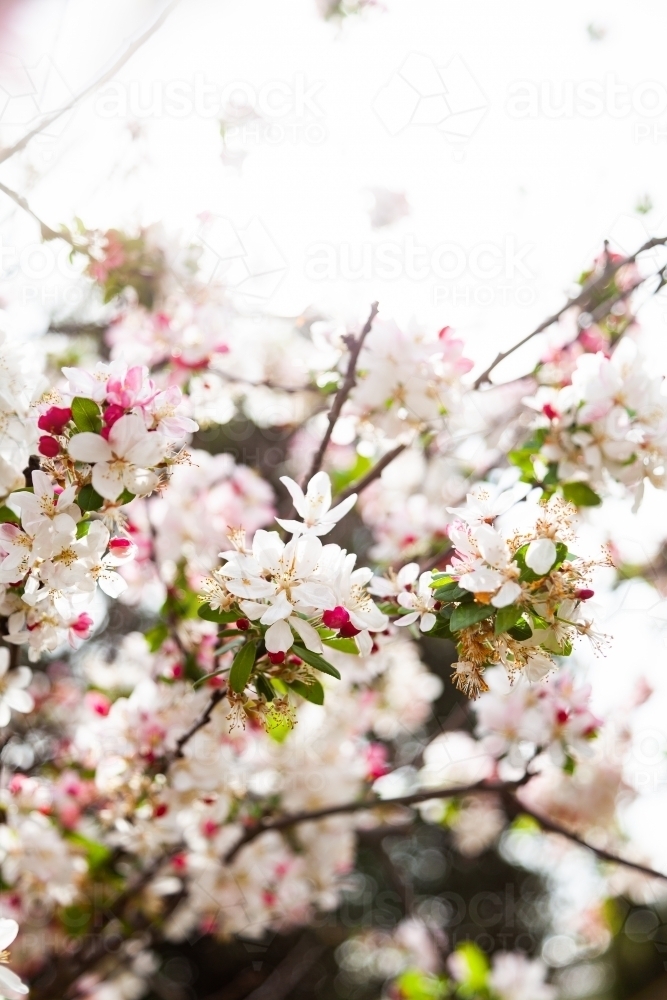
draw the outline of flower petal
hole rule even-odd
[[[323,653],[323,646],[321,638],[315,628],[309,622],[295,616],[291,616],[288,620],[290,624],[302,640],[306,649],[316,653]]]
[[[88,432],[82,432],[71,438],[68,447],[69,456],[75,460],[88,463],[107,462],[111,460],[113,456],[111,446],[99,435]]]
[[[293,643],[293,635],[289,624],[283,619],[272,624],[265,634],[265,644],[268,651],[272,653],[281,652],[287,652],[291,647]]]

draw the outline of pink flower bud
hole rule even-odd
[[[70,626],[70,630],[79,638],[84,639],[88,638],[93,624],[93,619],[87,613],[83,612],[78,617]]]
[[[351,638],[359,634],[361,630],[354,627],[352,623],[348,621],[339,630],[339,636],[343,638]]]
[[[576,597],[580,600],[584,601],[589,599],[593,597],[595,592],[592,589],[584,588],[576,591]]]
[[[553,420],[559,418],[559,413],[551,404],[547,403],[541,408],[543,413],[549,420]]]
[[[275,665],[282,664],[285,660],[285,653],[281,651],[272,653],[268,651],[268,657],[270,662]]]
[[[119,419],[124,415],[125,411],[121,405],[112,403],[105,410],[102,418],[106,426],[110,428]]]
[[[339,629],[348,623],[350,619],[348,611],[343,606],[337,606],[333,609],[324,611],[322,617],[323,622],[326,627],[334,629]]]

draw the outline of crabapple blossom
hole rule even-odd
[[[157,476],[150,468],[165,459],[166,446],[159,435],[147,431],[141,417],[136,414],[127,414],[114,423],[109,432],[108,440],[98,434],[84,431],[71,439],[68,448],[69,455],[75,461],[92,465],[92,485],[102,497],[115,502],[124,490],[141,495],[151,492],[157,483]]]

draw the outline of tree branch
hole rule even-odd
[[[192,737],[209,723],[214,709],[226,696],[227,691],[226,686],[216,689],[213,693],[206,708],[202,714],[177,741],[173,753],[167,757],[167,767],[175,760],[183,757],[183,749]]]
[[[337,392],[330,410],[327,429],[313,458],[310,469],[305,479],[305,485],[319,471],[334,428],[345,402],[356,383],[356,365],[364,342],[372,327],[373,322],[378,312],[378,302],[374,302],[367,320],[359,335],[355,338],[348,336],[345,340],[350,350],[350,354],[348,366],[344,380]]]
[[[594,292],[604,287],[613,275],[624,266],[634,263],[639,255],[653,248],[667,243],[667,237],[655,237],[650,239],[631,255],[615,262],[608,260],[602,274],[597,278],[585,285],[577,295],[571,298],[555,313],[543,321],[532,331],[510,348],[497,354],[494,360],[477,378],[473,384],[474,389],[479,389],[481,385],[490,381],[489,376],[501,362],[533,338],[543,332],[560,319],[569,309],[586,303]],[[654,276],[649,274],[641,283]]]
[[[0,164],[4,162],[25,148],[33,138],[79,104],[100,87],[111,80],[116,74],[129,60],[151,37],[163,24],[177,5],[180,0],[171,0],[152,25],[136,38],[125,50],[114,64],[91,84],[60,108],[45,116],[40,123],[27,133],[14,145],[0,152]]]
[[[17,192],[0,182],[0,190],[8,197],[19,207],[33,218],[39,225],[42,239],[47,240],[52,240],[56,238],[60,238],[64,240],[74,247],[75,245],[70,236],[64,232],[59,232],[54,230],[43,221],[32,209],[26,199]]]
[[[359,494],[365,490],[372,482],[379,478],[383,471],[408,447],[407,443],[403,443],[396,446],[379,459],[375,465],[359,480],[348,487],[335,497],[336,501],[339,502],[345,499],[353,493]]]
[[[562,836],[579,846],[593,852],[600,860],[631,868],[650,877],[667,880],[667,874],[659,872],[646,866],[623,858],[588,843],[574,833],[533,811],[514,794],[534,776],[527,771],[522,778],[514,782],[480,782],[464,786],[427,790],[393,798],[350,802],[345,804],[280,816],[273,819],[263,820],[248,828],[239,841],[223,857],[223,863],[230,863],[241,849],[268,830],[282,830],[302,823],[321,819],[336,815],[348,814],[371,809],[413,805],[435,799],[444,799],[483,794],[495,794],[500,795],[508,813],[520,813],[531,817],[545,830]],[[508,802],[515,808],[507,809]]]
[[[625,859],[606,850],[595,846],[587,842],[577,834],[563,827],[525,805],[520,798],[508,791],[509,796],[517,805],[520,812],[536,821],[544,831],[559,835],[576,845],[594,853],[599,860],[623,866],[637,871],[647,876],[667,881],[667,874],[659,872],[640,863]]]
[[[479,782],[470,785],[422,791],[388,799],[357,800],[342,804],[325,807],[317,810],[294,813],[258,821],[247,829],[241,838],[223,857],[223,863],[230,863],[242,848],[268,830],[282,830],[306,822],[327,818],[331,816],[349,814],[374,809],[401,806],[409,806],[433,799],[443,799],[474,794],[497,794],[517,787],[518,783],[497,782],[493,783]]]

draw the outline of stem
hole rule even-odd
[[[348,335],[345,340],[350,350],[350,354],[348,366],[344,381],[337,392],[330,410],[328,425],[317,451],[313,458],[309,472],[305,479],[305,485],[320,470],[325,453],[335,426],[345,402],[356,383],[356,366],[363,344],[371,329],[379,307],[377,302],[373,302],[370,314],[358,337],[354,338]]]
[[[15,144],[0,153],[0,165],[26,147],[33,138],[79,104],[100,87],[111,80],[116,74],[129,60],[150,38],[163,24],[177,5],[180,0],[171,0],[152,25],[130,44],[111,67],[88,86],[59,109],[45,116],[40,123],[27,133]]]
[[[336,496],[336,502],[344,500],[353,493],[360,494],[364,490],[374,481],[379,478],[382,473],[391,463],[397,457],[408,447],[407,443],[402,443],[397,445],[383,456],[378,461],[363,477]]]
[[[218,704],[226,697],[227,691],[226,686],[215,690],[207,706],[202,714],[177,741],[174,752],[167,759],[167,767],[175,760],[183,757],[183,750],[185,746],[196,733],[210,722],[213,711]]]
[[[599,277],[585,285],[577,295],[571,298],[555,313],[543,321],[532,331],[507,350],[499,352],[493,362],[478,376],[473,385],[474,389],[479,389],[481,385],[490,381],[489,376],[501,362],[533,338],[543,332],[560,319],[570,308],[584,304],[590,299],[591,294],[603,287],[618,270],[627,265],[635,262],[640,254],[657,246],[666,245],[667,237],[656,237],[648,240],[633,254],[616,262],[607,261],[603,272]],[[644,281],[655,275],[649,275]]]
[[[649,876],[667,881],[667,875],[644,865],[622,858],[604,849],[591,845],[574,833],[533,811],[516,796],[516,791],[530,780],[533,774],[527,773],[516,782],[481,782],[470,785],[423,791],[399,797],[372,801],[356,801],[312,811],[284,815],[271,820],[262,820],[248,830],[223,858],[223,863],[230,863],[243,846],[249,843],[268,830],[282,830],[301,823],[325,818],[335,815],[348,814],[375,808],[383,808],[395,806],[411,806],[425,801],[481,794],[499,794],[506,807],[506,812],[528,815],[541,825],[544,830],[560,835],[577,845],[591,851],[601,860],[631,868]]]

